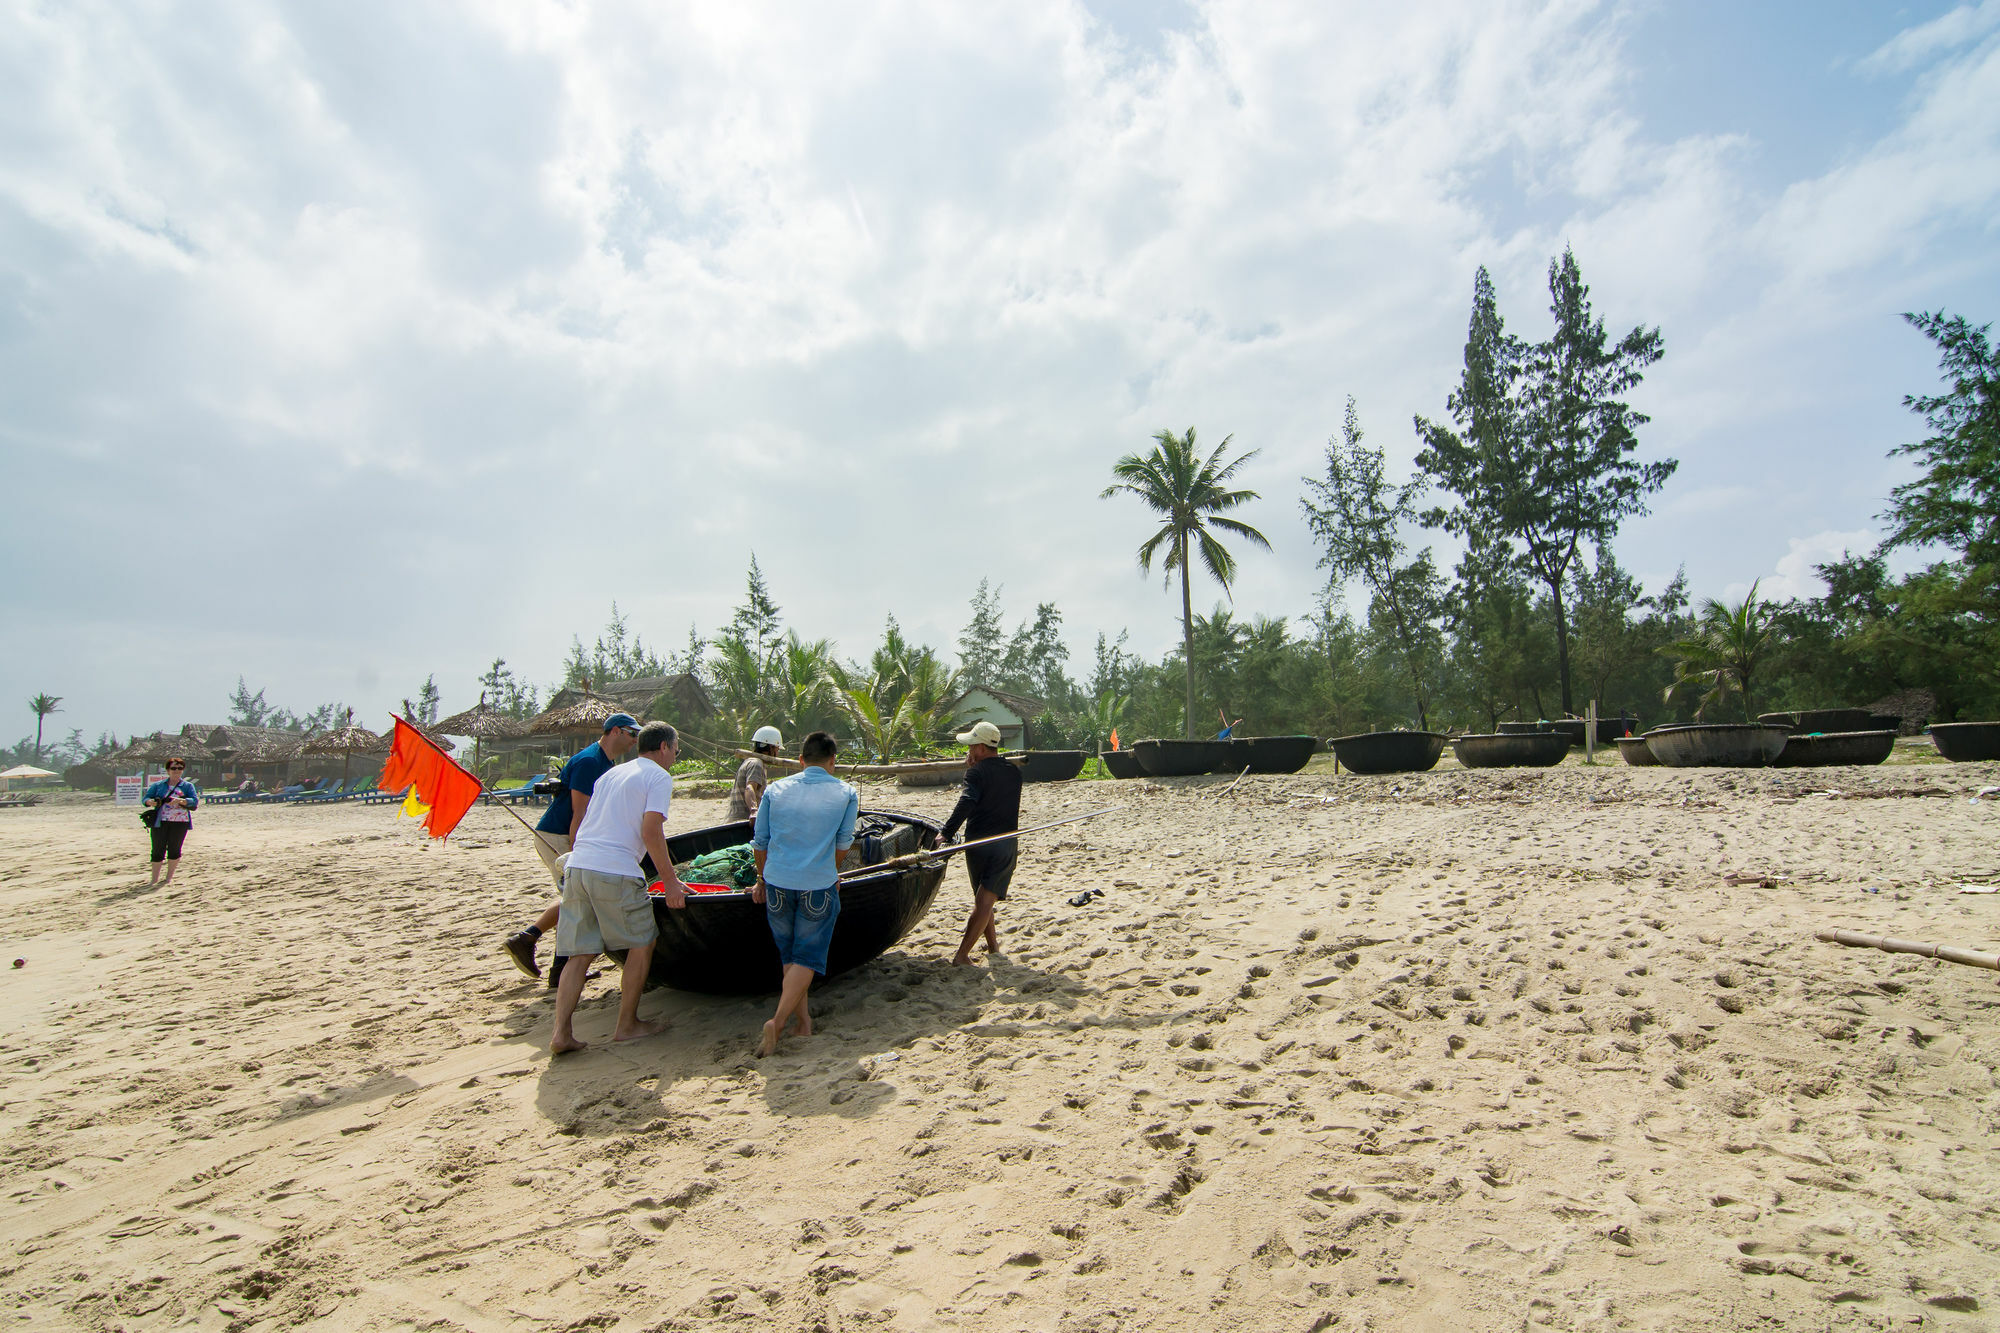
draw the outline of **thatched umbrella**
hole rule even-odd
[[[488,704],[483,693],[476,707],[451,716],[436,724],[435,730],[441,734],[471,737],[475,743],[473,764],[475,773],[479,771],[481,742],[485,739],[515,739],[528,734],[526,723]]]
[[[589,736],[594,738],[602,734],[606,720],[615,714],[627,711],[625,706],[610,698],[585,690],[572,692],[578,697],[559,708],[552,706],[529,722],[528,730],[531,735],[549,735],[565,737]]]
[[[351,756],[356,753],[387,753],[391,747],[390,740],[352,724],[352,709],[347,712],[345,725],[340,728],[308,738],[301,747],[302,754],[340,754],[343,758],[342,785],[347,782]]]

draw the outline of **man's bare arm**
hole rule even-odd
[[[571,793],[572,809],[572,820],[568,833],[573,843],[581,826],[590,798],[589,793],[573,792]]]
[[[686,887],[675,872],[664,834],[665,817],[657,812],[647,811],[642,818],[642,840],[656,868],[657,881],[665,887],[664,898],[671,909],[685,906]]]

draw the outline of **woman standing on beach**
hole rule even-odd
[[[174,756],[166,762],[167,778],[146,788],[143,804],[155,814],[151,827],[150,887],[170,883],[178,866],[187,834],[191,828],[191,811],[199,805],[199,796],[193,783],[184,779],[185,760]],[[163,860],[166,866],[164,880],[160,874]]]

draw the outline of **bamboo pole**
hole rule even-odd
[[[944,858],[977,847],[1078,822],[1123,809],[1123,806],[1111,806],[1027,828],[896,857],[876,864],[843,872],[837,877],[842,880],[876,874],[886,869]]]
[[[1896,953],[1907,953],[2000,972],[2000,956],[1954,946],[1912,941],[1836,929],[1817,931],[1816,938],[1850,947],[1866,947]]]

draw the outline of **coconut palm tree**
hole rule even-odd
[[[1698,719],[1733,689],[1742,693],[1746,722],[1755,718],[1751,688],[1752,676],[1774,647],[1776,608],[1757,599],[1758,583],[1753,583],[1743,602],[1730,606],[1711,598],[1703,601],[1694,636],[1666,645],[1658,650],[1676,658],[1674,681],[1664,690],[1664,699],[1670,703],[1680,691],[1693,686],[1703,690],[1696,712]]]
[[[61,696],[51,696],[44,693],[35,695],[28,703],[37,718],[37,727],[35,747],[35,761],[38,765],[42,755],[43,725],[46,717],[56,711],[60,711],[59,706],[62,700]]]
[[[1190,739],[1194,733],[1194,619],[1191,607],[1191,549],[1227,594],[1236,573],[1236,560],[1210,529],[1231,533],[1269,551],[1269,541],[1255,528],[1224,515],[1259,496],[1255,491],[1229,488],[1226,483],[1242,465],[1257,455],[1255,449],[1223,464],[1223,456],[1234,436],[1228,436],[1204,459],[1197,454],[1195,430],[1191,427],[1181,436],[1164,429],[1155,434],[1155,447],[1149,454],[1124,456],[1111,469],[1117,480],[1100,494],[1103,499],[1124,491],[1137,497],[1166,521],[1136,552],[1143,572],[1149,573],[1153,559],[1165,548],[1163,571],[1169,584],[1176,569],[1181,574],[1182,608],[1186,694],[1183,729]]]

